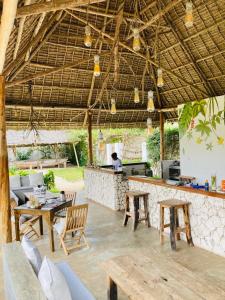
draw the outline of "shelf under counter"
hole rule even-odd
[[[189,187],[173,185],[166,183],[165,180],[161,179],[155,179],[147,177],[148,178],[143,178],[134,176],[130,176],[129,175],[128,180],[135,181],[152,184],[156,185],[170,188],[187,192],[204,195],[206,196],[224,199],[225,201],[225,193],[214,192],[212,191],[207,191],[200,189],[196,189]]]

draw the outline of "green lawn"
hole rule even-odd
[[[70,182],[81,180],[83,179],[83,167],[73,167],[71,168],[67,168],[53,169],[54,175],[60,177],[68,181],[72,181]]]

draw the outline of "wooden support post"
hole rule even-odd
[[[164,113],[162,112],[159,113],[160,119],[160,159],[161,161],[165,159],[165,154],[164,139]]]
[[[89,164],[93,164],[93,152],[92,137],[92,115],[90,111],[88,111],[88,150]]]
[[[1,177],[0,184],[0,199],[1,229],[1,235],[3,243],[7,243],[12,242],[11,219],[10,199],[9,184],[8,160],[7,146],[6,139],[6,127],[5,104],[5,80],[4,76],[0,76],[0,179]]]

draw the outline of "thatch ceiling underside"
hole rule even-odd
[[[38,116],[39,126],[46,128],[62,127],[73,128],[86,126],[86,113],[88,106],[93,109],[93,126],[127,127],[144,126],[148,117],[152,118],[156,125],[159,120],[159,112],[150,113],[146,112],[147,98],[147,91],[151,89],[155,90],[155,108],[160,109],[174,108],[179,104],[212,96],[224,94],[225,86],[225,0],[193,0],[194,14],[194,26],[188,30],[184,25],[185,1],[180,1],[164,15],[160,19],[160,29],[158,20],[141,32],[141,36],[144,42],[139,53],[132,52],[132,39],[127,40],[134,25],[135,1],[126,0],[123,14],[124,20],[120,28],[119,41],[129,47],[119,46],[119,75],[117,85],[114,84],[114,59],[112,54],[113,40],[99,34],[96,30],[102,30],[106,23],[105,34],[115,37],[116,19],[112,17],[118,13],[119,1],[107,1],[89,6],[88,13],[78,11],[86,8],[63,11],[61,16],[52,21],[56,13],[52,12],[47,13],[39,31],[46,28],[38,44],[31,49],[29,59],[26,63],[23,54],[35,38],[34,33],[41,15],[37,15],[26,17],[17,58],[13,61],[13,55],[16,44],[20,19],[17,18],[7,51],[5,70],[7,83],[6,96],[6,114],[8,127],[26,127],[30,119],[30,97],[28,91],[28,80],[32,78],[32,104]],[[162,10],[172,1],[139,0],[139,27],[159,13],[159,2]],[[159,89],[157,96],[153,76],[158,68],[152,64],[157,63],[160,56],[160,66],[164,69],[164,87]],[[92,27],[93,44],[91,49],[85,47],[83,42],[85,22],[88,14],[88,23],[96,27],[95,31]],[[102,72],[100,77],[95,78],[93,88],[90,95],[93,73],[93,58],[98,52],[101,47],[100,62]],[[115,116],[110,114],[110,100],[113,95],[116,99],[118,112]],[[141,99],[140,104],[134,104],[134,95],[133,91],[135,86],[139,87]],[[165,114],[165,119],[172,120],[177,119],[177,112],[168,110]],[[149,51],[151,63],[144,76],[147,51]],[[101,98],[99,99],[104,81],[108,75],[108,82]],[[91,9],[109,16],[107,17],[90,14]],[[60,70],[54,69],[65,65],[68,67]],[[154,52],[158,53],[158,58],[154,56]],[[23,0],[18,4],[23,7]],[[111,61],[111,68],[107,69]],[[144,89],[144,97],[141,96]]]

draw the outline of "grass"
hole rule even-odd
[[[74,167],[70,168],[65,168],[57,169],[53,169],[55,176],[59,177],[71,182],[78,181],[83,179],[83,167]]]

